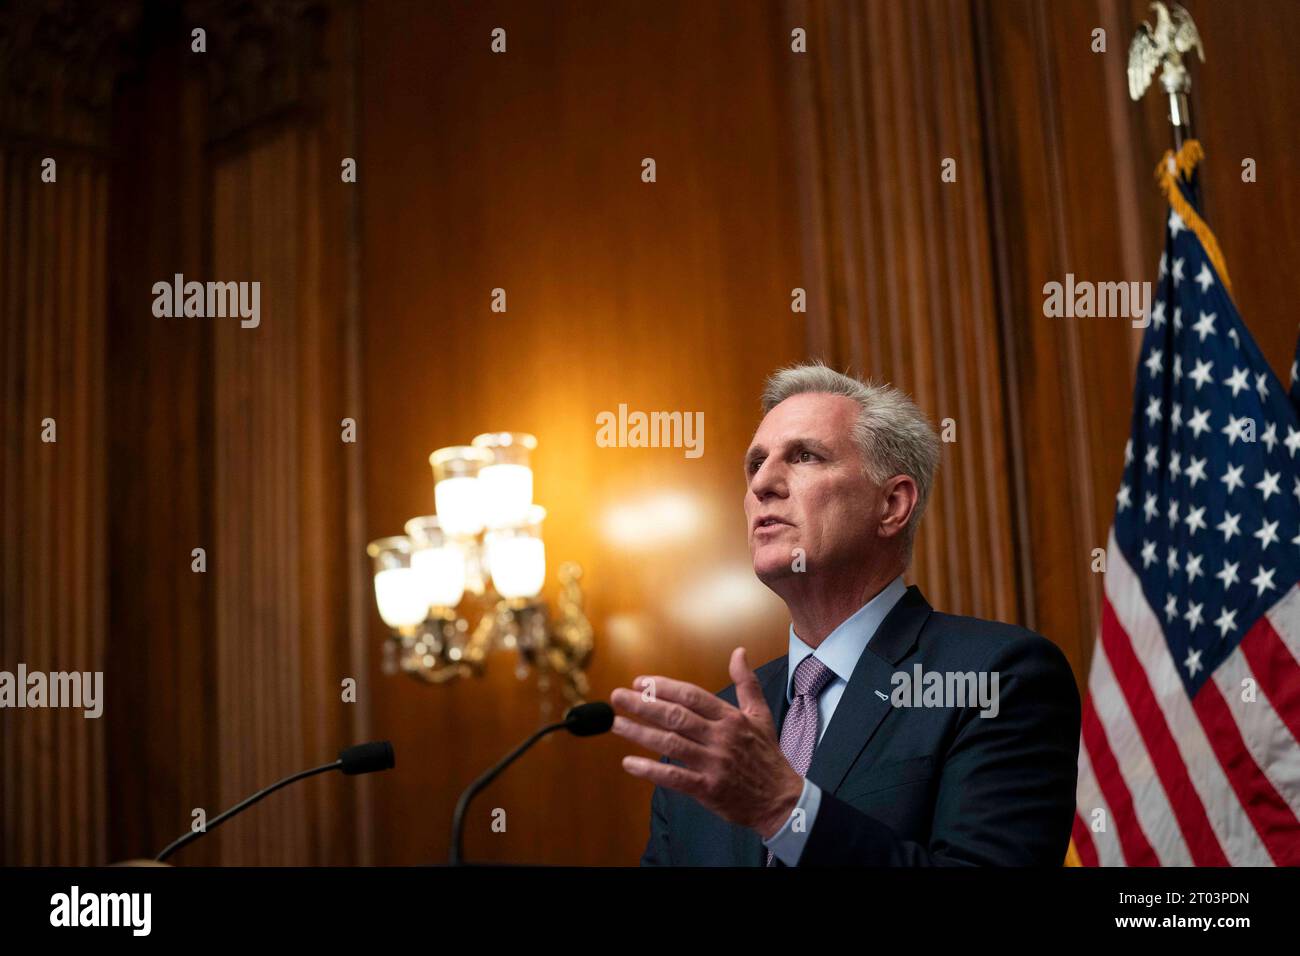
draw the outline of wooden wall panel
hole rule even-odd
[[[29,672],[102,672],[105,668],[105,578],[102,501],[104,493],[103,327],[105,274],[104,261],[107,179],[102,158],[66,150],[0,144],[0,358],[3,416],[0,473],[0,577],[0,667],[13,674],[22,662]],[[82,709],[6,709],[0,717],[0,864],[87,865],[103,859],[106,837],[104,718],[86,718]],[[57,182],[41,182],[41,162],[47,155],[57,159]],[[46,418],[53,420],[55,442],[42,441]]]
[[[744,642],[756,664],[784,652],[787,616],[748,570],[739,461],[759,416],[757,391],[773,367],[812,355],[907,387],[934,418],[956,420],[911,576],[941,608],[1027,623],[1061,644],[1085,680],[1101,582],[1087,571],[1091,548],[1104,544],[1128,424],[1137,334],[1122,321],[1045,319],[1041,286],[1070,272],[1095,281],[1152,279],[1164,215],[1150,172],[1169,139],[1159,102],[1129,103],[1122,76],[1131,28],[1149,13],[1143,0],[770,0],[760,3],[459,3],[145,4],[113,0],[50,58],[38,3],[0,13],[0,160],[0,370],[4,409],[0,502],[0,664],[101,660],[108,698],[101,722],[45,711],[0,716],[0,862],[98,862],[153,853],[184,828],[194,806],[214,812],[275,778],[373,735],[397,743],[397,774],[307,781],[185,852],[179,863],[424,863],[445,857],[453,801],[469,779],[563,705],[517,678],[508,652],[482,681],[434,689],[379,672],[383,628],[373,607],[363,544],[433,507],[428,452],[496,427],[537,433],[537,499],[548,507],[548,560],[579,559],[597,636],[593,697],[648,671],[721,687],[730,648]],[[1244,316],[1276,370],[1286,373],[1297,329],[1285,306],[1300,257],[1296,129],[1285,109],[1300,96],[1300,73],[1287,42],[1300,28],[1296,4],[1188,2],[1207,44],[1192,94],[1206,159],[1206,211],[1226,254]],[[620,771],[621,740],[548,740],[479,799],[466,846],[471,859],[545,863],[633,863],[644,841],[650,788]],[[152,317],[150,285],[174,275],[263,282],[263,326]],[[595,446],[595,414],[618,408],[705,412],[705,455]],[[7,79],[57,62],[104,68],[56,74],[44,87]],[[52,149],[61,161],[58,187],[35,185],[32,162]],[[56,408],[60,444],[39,444],[42,409]],[[189,22],[209,28],[210,55],[188,54]],[[360,159],[358,184],[338,181],[343,156]],[[190,549],[208,547],[209,573],[190,572]],[[809,290],[808,315],[790,313],[792,288]],[[490,29],[506,28],[509,53],[489,52]],[[507,833],[487,831],[492,807],[508,810]],[[339,441],[341,418],[358,420],[358,444]],[[809,30],[808,54],[790,52],[793,27]],[[1258,159],[1259,183],[1240,182],[1243,157]],[[358,704],[339,700],[344,677],[358,680]],[[645,156],[657,159],[658,183],[639,181]],[[507,289],[509,312],[488,310],[495,287]],[[957,159],[957,183],[940,182],[940,161]],[[1094,27],[1108,30],[1107,53],[1090,51]]]
[[[766,373],[805,354],[805,317],[790,312],[790,291],[802,282],[795,183],[785,108],[788,48],[775,4],[653,3],[385,5],[367,8],[363,22],[363,260],[368,528],[372,537],[399,532],[406,517],[433,510],[429,452],[496,428],[536,432],[536,499],[549,509],[546,538],[552,597],[555,564],[567,557],[581,561],[598,646],[591,676],[594,698],[644,672],[670,673],[715,689],[724,685],[730,648],[745,642],[756,665],[785,651],[788,617],[750,571],[742,506],[742,456],[759,418],[758,395]],[[481,682],[434,688],[374,673],[375,731],[396,741],[401,773],[376,781],[377,843],[385,863],[445,860],[452,809],[460,789],[543,720],[535,689],[514,677],[511,653],[502,652]],[[469,859],[571,864],[634,864],[645,842],[650,788],[621,771],[624,742],[612,736],[583,741],[565,737],[541,745],[476,801],[465,845]],[[680,449],[596,448],[596,413],[631,408],[705,413],[705,452],[688,460]],[[488,45],[493,26],[507,29],[508,53],[494,57]],[[493,834],[486,826],[493,807],[507,810],[508,832]],[[641,158],[657,159],[658,183],[640,182]],[[508,313],[489,311],[491,289],[507,290]],[[371,642],[378,648],[385,628],[371,609]],[[655,515],[684,515],[681,529]]]
[[[1042,315],[1043,285],[1071,273],[1093,281],[1153,281],[1162,243],[1165,208],[1151,173],[1171,140],[1163,102],[1153,94],[1136,105],[1128,99],[1124,78],[1128,41],[1137,22],[1151,15],[1145,2],[1010,0],[974,4],[974,38],[987,129],[990,208],[1012,440],[1011,463],[1022,476],[1022,582],[1028,596],[1024,621],[1064,645],[1081,682],[1085,680],[1098,620],[1101,580],[1089,571],[1090,551],[1105,546],[1130,422],[1134,368],[1140,334],[1124,319],[1048,319]],[[1272,106],[1300,97],[1300,70],[1283,49],[1297,9],[1253,2],[1225,5],[1188,3],[1207,45],[1208,63],[1194,67],[1194,99],[1198,136],[1206,147],[1207,216],[1220,237],[1246,322],[1284,382],[1295,345],[1295,321],[1278,316],[1286,295],[1279,284],[1300,260],[1294,217],[1284,215],[1297,204],[1295,132]],[[1240,157],[1254,154],[1271,174],[1257,185],[1240,183]],[[1090,38],[1096,26],[1108,30],[1107,52],[1093,53]],[[1270,253],[1257,255],[1262,240]]]
[[[792,109],[813,118],[814,133],[800,143],[806,151],[803,166],[818,192],[803,209],[822,239],[805,263],[809,274],[822,270],[829,295],[813,298],[811,322],[829,327],[831,346],[820,353],[828,362],[907,389],[938,426],[951,418],[955,441],[946,442],[931,506],[922,524],[911,574],[936,607],[1008,620],[1017,614],[1019,573],[1013,542],[1010,486],[1004,479],[1008,454],[998,328],[992,288],[979,103],[967,5],[959,2],[879,3],[791,3],[786,22],[809,29],[809,54],[794,59],[793,71],[810,73]],[[955,162],[953,183],[940,179],[945,160]]]

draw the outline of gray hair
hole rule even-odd
[[[762,396],[762,407],[765,414],[790,396],[807,393],[823,393],[847,397],[859,403],[861,411],[854,425],[852,437],[860,452],[866,474],[877,484],[901,474],[912,478],[918,490],[917,502],[904,532],[904,552],[909,559],[918,525],[927,503],[940,457],[940,441],[928,418],[907,394],[891,385],[863,381],[838,372],[817,361],[785,367],[773,373],[766,382]]]

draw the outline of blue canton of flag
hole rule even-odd
[[[1139,576],[1148,604],[1158,612],[1164,635],[1191,697],[1257,622],[1300,578],[1300,418],[1286,391],[1254,343],[1200,239],[1171,208],[1150,322],[1142,346],[1132,424],[1114,522],[1117,543]],[[1189,180],[1177,175],[1175,185],[1193,209],[1195,192]]]

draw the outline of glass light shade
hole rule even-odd
[[[415,626],[425,620],[428,612],[428,605],[418,571],[411,566],[412,545],[409,539],[403,535],[375,540],[368,545],[367,551],[373,562],[376,603],[381,617],[387,626],[395,630]]]
[[[449,609],[456,607],[462,599],[466,584],[466,567],[465,554],[457,543],[442,530],[439,519],[435,516],[422,516],[408,520],[405,529],[412,542],[411,567],[418,572],[424,588],[428,605],[434,608]]]
[[[537,446],[537,439],[531,434],[511,432],[482,433],[472,440],[472,446],[489,451],[493,460],[480,469],[479,478],[484,523],[489,528],[501,528],[522,525],[528,520],[533,496],[533,474],[530,462],[531,453]]]
[[[452,446],[432,452],[429,460],[433,470],[435,486],[435,506],[442,530],[451,537],[471,537],[480,533],[484,528],[483,500],[478,476],[482,467],[492,463],[491,451],[469,446]]]
[[[488,566],[495,589],[504,598],[534,598],[540,593],[545,579],[545,552],[541,532],[541,525],[546,513],[544,508],[535,505],[530,508],[525,522],[515,527],[490,530],[485,537]]]

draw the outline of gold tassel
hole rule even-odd
[[[1230,295],[1232,288],[1225,261],[1213,232],[1183,196],[1176,182],[1177,177],[1187,178],[1204,157],[1204,151],[1198,140],[1187,140],[1176,154],[1171,150],[1167,150],[1155,171],[1156,179],[1169,204],[1187,226],[1197,236]]]

